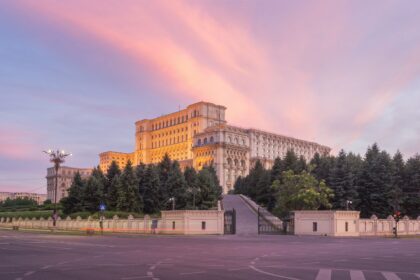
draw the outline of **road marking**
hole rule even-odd
[[[393,272],[382,272],[382,274],[385,278],[387,280],[402,280]]]
[[[419,279],[420,277],[420,272],[419,274],[415,274]]]
[[[350,270],[350,276],[351,280],[365,280],[365,278],[363,272],[359,270]]]
[[[122,280],[126,280],[137,279],[150,278],[153,276],[135,276],[131,277],[127,277],[119,278]]]
[[[190,272],[180,273],[180,275],[185,275],[198,274],[202,274],[207,272],[205,271],[197,271],[195,272]]]
[[[250,267],[245,267],[243,268],[236,268],[228,269],[228,271],[235,271],[244,270],[248,270],[249,268]]]
[[[144,275],[142,276],[138,276],[124,277],[120,278],[121,280],[125,280],[138,279],[151,278],[154,276]]]
[[[333,272],[329,269],[320,269],[315,280],[330,280],[331,278],[331,272]]]
[[[251,268],[253,270],[266,275],[273,276],[273,277],[286,279],[293,280],[300,280],[300,279],[289,277],[284,276],[268,272],[261,270],[251,265],[251,266],[248,267]]]
[[[53,266],[51,265],[46,265],[40,269],[44,270],[47,269]]]
[[[24,276],[28,276],[36,272],[34,271],[29,271],[25,273]]]

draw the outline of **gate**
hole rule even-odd
[[[285,234],[283,223],[283,221],[273,215],[264,208],[259,207],[258,210],[258,234]]]
[[[231,209],[233,210],[225,210],[224,215],[224,234],[236,234],[236,213],[235,209]]]

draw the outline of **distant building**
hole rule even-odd
[[[114,159],[122,169],[129,160],[135,165],[142,163],[147,164],[157,164],[167,153],[171,159],[179,161],[181,167],[192,166],[198,170],[207,165],[213,165],[225,193],[232,189],[236,180],[239,176],[246,176],[257,160],[261,161],[265,168],[271,168],[276,157],[284,158],[288,150],[292,150],[298,155],[309,161],[315,154],[326,155],[330,153],[331,148],[313,142],[251,128],[245,128],[229,125],[225,119],[225,113],[226,107],[207,102],[198,102],[176,112],[152,119],[143,119],[135,123],[135,148],[132,153],[110,152],[101,153],[99,157],[101,169],[105,172]]]
[[[83,180],[90,176],[92,172],[92,168],[77,168],[73,167],[61,166],[58,171],[57,197],[57,203],[64,197],[68,196],[68,191],[73,181],[74,176],[78,171],[81,176]],[[54,167],[49,167],[51,168],[47,168],[47,177],[46,175],[47,183],[47,199],[50,199],[54,204],[55,200],[55,171]]]
[[[23,192],[0,192],[0,202],[5,201],[7,198],[11,199],[22,198],[26,198],[31,199],[37,202],[38,205],[43,204],[43,202],[47,199],[47,195],[46,194],[42,194]]]

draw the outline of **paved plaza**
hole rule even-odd
[[[402,279],[420,279],[420,239],[358,238],[305,237],[291,236],[232,236],[203,236],[199,237],[175,236],[68,236],[0,230],[0,279],[115,279],[127,280],[134,279],[299,279],[385,279],[389,280]]]

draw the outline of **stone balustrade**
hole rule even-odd
[[[68,231],[84,231],[93,230],[99,232],[121,233],[154,234],[223,234],[223,227],[224,211],[212,210],[183,210],[178,211],[162,211],[162,218],[152,218],[147,215],[139,219],[130,215],[127,219],[120,219],[117,215],[110,219],[103,220],[101,225],[101,221],[90,217],[83,219],[79,217],[72,219],[68,217],[64,219],[58,218],[54,228],[52,218],[45,219],[41,217],[40,219],[18,218],[0,217],[0,227],[30,229],[52,229]]]

